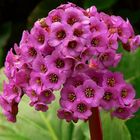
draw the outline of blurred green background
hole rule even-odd
[[[42,113],[34,111],[34,109],[28,106],[29,102],[26,96],[19,107],[18,120],[16,124],[12,124],[6,121],[5,117],[0,112],[0,140],[89,140],[89,136],[88,123],[79,122],[76,124],[71,123],[67,123],[58,119],[56,115],[56,111],[59,107],[58,104],[58,100],[53,103],[50,107],[50,110],[46,113]],[[47,16],[48,12],[62,3],[66,3],[66,0],[0,0],[0,68],[1,66],[0,75],[0,91],[2,91],[2,84],[5,77],[3,73],[3,68],[5,57],[8,51],[13,45],[15,42],[19,43],[21,36],[23,30],[31,28],[36,20],[45,16]],[[97,7],[99,11],[103,11],[109,14],[119,15],[123,17],[124,19],[128,18],[132,24],[137,34],[140,34],[140,0],[69,0],[69,2],[72,2],[84,8],[87,8],[93,5]],[[101,116],[103,128],[104,140],[140,140],[140,110],[133,119],[127,121],[123,121],[115,118],[111,119],[108,113],[104,112],[101,112]],[[139,61],[140,57],[140,50],[138,50],[134,53],[131,54],[120,49],[124,56],[121,62],[116,70],[123,72],[126,80],[132,83],[135,88],[137,92],[137,97],[140,97],[140,65]],[[55,94],[59,97],[59,92]]]

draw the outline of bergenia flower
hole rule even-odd
[[[119,44],[122,44],[125,50],[133,52],[140,46],[140,35],[135,35],[134,31],[128,19],[126,21],[119,16],[109,15],[102,12],[98,12],[96,7],[93,6],[85,10],[71,3],[63,4],[49,12],[48,16],[36,21],[31,31],[23,31],[21,40],[19,44],[14,44],[14,49],[12,49],[8,52],[5,63],[5,73],[8,79],[4,84],[3,92],[0,96],[0,104],[4,114],[9,121],[15,122],[18,111],[18,106],[23,96],[27,96],[30,100],[29,106],[36,108],[34,110],[46,112],[49,108],[49,104],[53,102],[57,96],[55,96],[55,91],[60,90],[60,101],[59,99],[60,108],[57,112],[57,114],[60,119],[64,119],[68,122],[72,121],[76,122],[80,119],[85,121],[96,114],[93,113],[93,109],[99,107],[107,111],[111,111],[111,115],[123,119],[128,119],[134,116],[140,107],[140,99],[135,99],[135,91],[131,84],[126,83],[123,74],[119,72],[111,72],[111,67],[117,67],[123,55],[118,52]]]

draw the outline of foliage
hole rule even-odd
[[[89,136],[90,136],[88,127],[88,123],[85,123],[81,121],[76,124],[70,123],[65,122],[58,119],[56,113],[57,108],[58,110],[58,105],[59,93],[60,92],[56,93],[57,99],[58,100],[52,104],[54,105],[50,105],[49,108],[50,108],[48,112],[44,113],[35,111],[34,109],[28,106],[29,102],[29,100],[25,96],[19,107],[20,112],[19,113],[17,119],[17,123],[13,124],[10,123],[6,121],[4,116],[0,112],[0,140],[36,140],[40,139],[41,140],[45,140],[46,138],[50,140],[89,140]],[[101,115],[103,127],[104,140],[114,140],[119,138],[115,136],[119,134],[120,140],[131,140],[130,134],[126,126],[124,121],[115,118],[111,119],[109,114],[105,112],[102,112]],[[2,84],[3,79],[5,79],[5,75],[1,72],[1,83]],[[0,86],[1,88],[2,86],[1,84]]]

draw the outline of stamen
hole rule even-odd
[[[83,113],[87,111],[87,106],[83,103],[79,103],[77,106],[77,108],[78,112]]]
[[[114,87],[116,82],[113,76],[112,78],[108,78],[107,81],[107,85],[113,87]]]
[[[112,99],[112,93],[110,92],[106,92],[104,96],[103,97],[104,100],[109,101]]]
[[[63,60],[59,58],[58,58],[55,63],[56,63],[56,67],[59,68],[63,68],[65,65],[64,60]]]
[[[90,88],[86,88],[85,90],[85,94],[87,98],[95,97],[94,96],[95,90],[89,87]]]
[[[47,68],[43,63],[40,67],[40,69],[42,73],[46,73],[48,69]]]
[[[83,33],[83,31],[79,29],[75,29],[73,35],[74,33],[74,36],[80,37]]]
[[[52,73],[49,75],[49,81],[52,83],[57,83],[58,81],[58,76],[56,74]]]
[[[73,49],[75,49],[77,45],[77,43],[74,39],[72,42],[71,40],[68,44],[68,48]]]
[[[29,47],[28,54],[32,57],[33,57],[37,55],[37,54],[36,50],[32,47],[30,49]]]
[[[59,30],[61,31],[58,31],[56,35],[57,37],[57,39],[61,40],[65,38],[66,36],[66,34],[64,30]]]
[[[125,89],[124,88],[121,92],[121,96],[122,98],[126,98],[128,94],[128,91]]]
[[[74,92],[70,92],[72,93],[68,93],[68,100],[72,102],[74,102],[76,98],[76,96]]]
[[[56,15],[52,17],[52,22],[61,22],[61,17],[57,15]]]
[[[43,44],[45,39],[44,35],[39,35],[38,38],[38,42],[42,44]]]
[[[48,97],[53,93],[49,90],[46,90],[45,92],[45,96]]]
[[[68,17],[67,23],[70,25],[72,25],[77,22],[77,19],[73,17],[69,18]]]
[[[91,44],[95,47],[99,45],[99,40],[97,38],[93,38],[91,42]]]
[[[40,85],[42,84],[41,79],[39,76],[36,80],[36,82],[39,86]]]

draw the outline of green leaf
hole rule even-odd
[[[110,8],[113,4],[115,4],[117,0],[85,0],[84,5],[85,8],[88,8],[94,5],[96,6],[98,10],[102,10]]]
[[[0,71],[0,91],[2,91],[3,87],[3,83],[5,79],[6,81],[6,77],[4,73],[4,68],[1,68]]]
[[[126,124],[128,127],[131,133],[132,139],[133,140],[139,140],[140,138],[140,131],[139,133],[140,127],[140,113],[139,111],[139,115],[138,115],[132,119],[127,121]]]
[[[104,140],[119,140],[117,139],[122,140],[131,140],[131,136],[129,131],[126,125],[125,126],[125,122],[121,120],[116,118],[112,118],[110,117],[110,113],[102,112],[101,119],[102,117],[102,122],[103,130]]]

